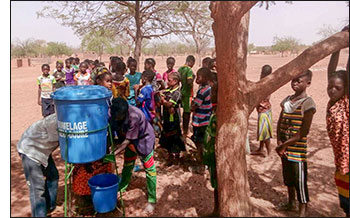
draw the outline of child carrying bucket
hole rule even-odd
[[[112,122],[112,129],[117,131],[118,135],[118,142],[122,142],[117,146],[116,155],[125,150],[124,155],[124,164],[122,172],[122,179],[118,190],[125,191],[130,181],[136,158],[139,155],[144,167],[146,173],[146,177],[148,194],[148,206],[145,208],[146,212],[151,213],[154,211],[156,200],[156,169],[154,161],[154,153],[155,137],[153,128],[150,122],[146,118],[143,112],[136,107],[129,105],[125,99],[121,98],[117,98],[112,100],[111,110]]]

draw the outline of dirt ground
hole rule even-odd
[[[311,87],[307,91],[317,104],[317,111],[314,117],[309,136],[308,153],[308,183],[310,199],[308,216],[332,216],[339,217],[344,215],[339,206],[336,188],[333,177],[335,169],[333,161],[333,152],[327,135],[325,121],[328,98],[326,91],[326,70],[329,59],[328,57],[312,66],[313,76]],[[36,78],[41,75],[40,66],[11,69],[11,216],[31,216],[29,192],[27,188],[20,158],[17,153],[16,144],[24,130],[34,122],[42,118],[41,109],[37,102],[37,89]],[[204,175],[194,174],[187,170],[185,166],[179,166],[163,167],[165,154],[162,149],[156,149],[157,183],[157,206],[152,216],[203,216],[213,211],[213,190],[210,185],[208,172]],[[274,151],[271,156],[267,158],[247,155],[247,162],[253,212],[253,216],[296,216],[296,212],[280,212],[275,210],[274,206],[287,200],[287,191],[282,180],[281,161]],[[124,200],[126,208],[126,216],[147,216],[143,210],[147,203],[145,183],[145,173],[141,171],[135,173],[127,192],[124,196]],[[262,55],[248,56],[247,79],[257,81],[259,77],[261,67],[265,64],[270,64],[275,70],[295,57],[286,57]],[[64,186],[64,163],[61,158],[58,148],[54,153],[54,158],[60,174],[57,209],[52,213],[52,217],[63,216]],[[274,131],[276,128],[276,124],[280,110],[280,101],[285,97],[293,93],[289,83],[272,94],[271,99],[273,114]],[[256,139],[257,114],[255,110],[250,116],[249,125],[249,138],[251,149],[255,150],[258,146]],[[166,57],[156,57],[156,68],[159,72],[163,72],[167,69],[165,63]],[[345,68],[348,50],[341,52],[338,68]],[[175,70],[185,62],[185,56],[176,56]],[[122,166],[122,155],[118,155],[117,160],[120,173]],[[276,141],[272,139],[272,145],[276,147]],[[197,63],[193,70],[199,69]],[[51,71],[55,66],[51,64]],[[194,149],[188,146],[188,150]]]

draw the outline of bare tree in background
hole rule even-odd
[[[274,71],[273,73],[257,82],[247,80],[246,75],[248,43],[249,19],[249,11],[258,1],[215,1],[210,3],[211,16],[214,20],[213,27],[217,59],[218,85],[217,127],[216,148],[216,160],[219,197],[219,208],[220,216],[228,216],[232,217],[241,216],[252,216],[250,201],[246,159],[245,154],[245,148],[249,116],[259,102],[322,59],[336,51],[349,46],[349,32],[339,32],[307,49],[292,61]]]
[[[178,32],[177,35],[181,36],[181,38],[185,39],[189,43],[194,42],[196,49],[196,55],[198,60],[197,62],[199,67],[201,64],[201,56],[204,50],[209,46],[213,39],[213,36],[211,26],[213,22],[212,18],[210,17],[209,2],[207,1],[182,1],[178,3],[177,10],[175,10],[176,19],[178,19],[180,25],[181,23],[181,28],[182,32]],[[191,40],[187,39],[190,34]]]

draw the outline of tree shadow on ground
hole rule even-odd
[[[308,186],[310,199],[307,216],[343,216],[337,198],[337,193],[334,182],[334,166],[328,166],[323,164],[325,158],[327,158],[327,153],[332,152],[326,130],[322,125],[313,124],[308,135]],[[268,205],[276,205],[287,201],[287,187],[284,186],[283,182],[281,161],[273,149],[276,147],[276,139],[271,142],[273,148],[270,157],[250,156],[247,158],[248,168],[248,175],[251,193],[251,197],[268,202]],[[276,214],[272,214],[265,208],[258,204],[253,206],[256,213],[263,216],[297,216],[297,212],[276,212]],[[251,125],[257,122],[250,121],[249,132],[256,132],[256,125]],[[255,139],[250,142],[251,148],[258,148],[258,143]],[[255,170],[260,169],[258,174]],[[262,167],[264,173],[260,172]]]

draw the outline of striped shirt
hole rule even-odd
[[[299,104],[294,111],[290,111],[286,110],[286,105],[291,104],[289,95],[284,101],[282,101],[281,105],[283,109],[282,115],[280,123],[280,137],[282,142],[285,142],[299,131],[302,125],[304,114],[307,110],[312,110],[315,112],[316,108],[315,104],[311,97],[307,97],[300,101],[294,103],[294,104]],[[307,159],[307,137],[303,137],[293,145],[288,145],[286,152],[286,156],[289,161],[300,162],[305,162]]]
[[[204,86],[200,86],[196,96],[192,103],[192,104],[196,104],[198,106],[194,112],[193,115],[193,123],[192,121],[193,126],[198,127],[205,126],[209,125],[209,122],[211,114],[212,109],[211,98],[211,88],[208,84]]]

